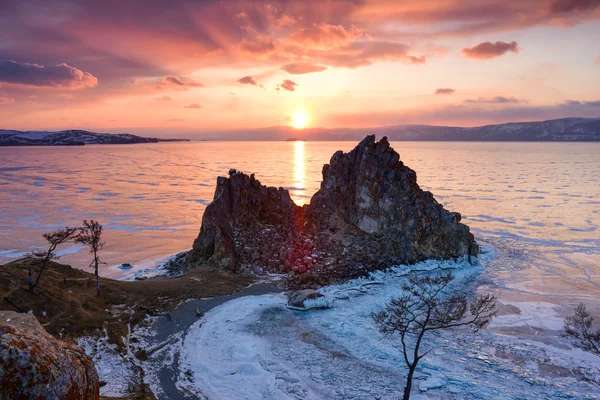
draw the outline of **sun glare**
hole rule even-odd
[[[302,110],[297,110],[292,116],[292,120],[291,124],[294,128],[298,129],[302,129],[308,126],[309,121],[309,117],[306,111]]]

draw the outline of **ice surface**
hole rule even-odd
[[[406,370],[397,338],[381,336],[371,318],[372,313],[381,309],[389,299],[400,294],[400,287],[409,269],[432,270],[440,266],[439,262],[429,261],[413,267],[397,267],[386,273],[377,272],[370,278],[322,288],[321,292],[327,296],[346,292],[348,300],[336,300],[331,308],[306,312],[293,311],[286,308],[286,295],[278,294],[242,298],[230,301],[208,312],[201,321],[193,325],[180,345],[180,372],[178,385],[190,392],[199,392],[211,399],[359,399],[398,396],[402,393]],[[598,386],[583,379],[598,380],[599,359],[581,358],[581,351],[568,350],[568,342],[563,342],[561,348],[496,334],[491,329],[474,333],[468,329],[443,332],[426,338],[425,345],[434,349],[420,364],[414,387],[426,390],[429,396],[438,399],[508,399],[529,398],[544,399],[567,398],[598,399]],[[482,269],[446,261],[440,265],[444,268],[456,268],[454,281],[450,290],[469,287]],[[369,285],[363,292],[351,289],[376,280],[386,282],[381,285]],[[550,306],[533,304],[533,310],[540,306],[547,311]]]

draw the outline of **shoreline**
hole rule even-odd
[[[278,349],[281,341],[287,346],[297,343],[316,351],[312,339],[305,343],[301,332],[308,328],[308,333],[320,325],[301,329],[294,343],[283,339],[296,331],[290,327],[297,323],[304,324],[341,313],[341,321],[346,321],[351,315],[355,315],[354,324],[366,317],[351,311],[352,307],[372,307],[384,300],[369,299],[380,290],[379,285],[365,293],[354,296],[348,301],[341,301],[329,309],[300,312],[287,309],[280,289],[275,289],[272,283],[255,283],[233,295],[185,301],[167,314],[149,318],[149,324],[130,336],[154,351],[147,359],[135,361],[143,368],[148,384],[158,398],[172,398],[195,399],[210,395],[201,391],[196,380],[208,373],[219,373],[220,381],[229,379],[221,374],[221,364],[206,369],[215,359],[211,354],[229,357],[230,353],[243,355],[247,351],[253,351],[255,345],[243,344],[242,338],[249,334],[261,341],[257,349],[264,345]],[[441,335],[442,342],[432,338],[433,343],[458,343],[460,348],[444,345],[438,356],[432,356],[422,368],[417,381],[423,383],[426,376],[432,379],[440,378],[448,383],[446,374],[455,373],[444,363],[445,358],[465,357],[482,368],[492,365],[500,366],[500,373],[515,381],[511,383],[519,387],[529,380],[549,383],[560,379],[563,385],[577,385],[581,379],[589,379],[599,385],[600,381],[586,366],[600,365],[593,355],[585,353],[550,329],[540,329],[528,333],[526,321],[522,331],[506,332],[493,325],[495,320],[509,315],[519,316],[519,311],[504,304],[503,312],[487,327],[474,336],[466,331],[453,330]],[[427,268],[416,266],[397,266],[386,272],[380,271],[374,274],[392,286],[410,271],[432,273],[446,269],[452,269],[462,285],[466,285],[476,290],[494,291],[495,280],[490,281],[490,262],[502,262],[505,251],[486,244],[478,267],[449,262],[428,261],[423,263]],[[355,353],[342,350],[352,342],[333,325],[320,335],[326,334],[318,349],[331,347],[337,352],[341,352],[339,360],[354,360]],[[352,287],[354,280],[342,284],[322,286],[319,290],[324,293]],[[271,357],[267,363],[285,364],[284,359],[272,359],[271,350],[258,353],[260,357]],[[475,342],[482,358],[467,355],[471,341]],[[189,367],[190,357],[210,363]],[[240,367],[240,389],[244,391],[244,367]],[[368,335],[355,337],[357,341],[372,340]],[[522,360],[522,355],[529,357],[529,363],[539,363],[534,367]],[[462,387],[454,377],[450,379],[454,386]],[[197,342],[201,338],[218,342]],[[248,362],[253,365],[254,356],[249,355]],[[495,387],[502,387],[503,382],[494,382]],[[227,386],[217,387],[213,390],[226,390]],[[218,392],[224,396],[233,395],[227,392]],[[195,350],[187,347],[196,342]],[[238,371],[233,364],[229,370]],[[367,360],[357,361],[362,366]],[[212,345],[225,346],[212,349]],[[334,344],[342,338],[342,344]],[[580,364],[574,364],[574,360],[580,360]],[[545,389],[538,387],[536,393]],[[289,379],[302,379],[298,376]],[[227,363],[227,357],[221,363]]]

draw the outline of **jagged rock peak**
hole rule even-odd
[[[240,263],[267,262],[264,258],[270,253],[274,253],[278,245],[283,245],[283,241],[289,240],[301,218],[301,208],[295,205],[287,189],[264,186],[253,176],[231,169],[228,177],[218,177],[214,198],[204,211],[201,230],[190,254],[190,260],[205,262],[234,271],[238,269]],[[263,243],[270,243],[267,249]]]
[[[48,334],[33,315],[23,314],[10,311],[0,311],[0,399],[84,399],[95,400],[99,399],[99,380],[93,361],[78,347],[71,343],[60,341]]]
[[[384,248],[383,254],[391,257],[395,262],[412,263],[428,258],[451,258],[466,255],[477,256],[477,248],[467,226],[460,223],[460,214],[447,211],[436,201],[431,193],[420,188],[415,171],[403,164],[398,153],[392,149],[385,136],[377,143],[374,136],[366,136],[350,153],[336,152],[332,157],[330,163],[324,166],[321,188],[312,198],[306,214],[314,229],[323,232],[341,231],[356,236],[364,233]]]
[[[385,136],[378,143],[373,136],[368,136],[349,152],[337,151],[323,168],[323,182],[309,204],[301,208],[296,206],[285,189],[263,186],[256,178],[231,169],[228,178],[219,176],[213,202],[207,207],[203,217],[201,231],[186,259],[188,265],[207,263],[234,271],[244,268],[281,272],[286,272],[323,282],[348,279],[376,269],[403,263],[410,264],[430,258],[443,259],[477,256],[478,249],[473,236],[466,225],[460,223],[460,214],[445,210],[428,191],[423,191],[417,183],[416,173],[401,162],[399,154],[391,148]]]

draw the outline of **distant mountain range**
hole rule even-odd
[[[206,132],[202,135],[201,140],[242,140],[289,141],[296,140],[319,141],[358,141],[370,134],[375,134],[379,137],[387,136],[390,141],[542,141],[564,142],[585,141],[593,142],[600,141],[600,118],[577,118],[573,117],[543,121],[508,123],[475,127],[461,127],[422,125],[403,125],[368,128],[311,128],[300,130],[287,126],[280,126],[248,130],[238,130],[211,132]],[[53,132],[47,131],[20,131],[0,129],[0,146],[46,146],[100,144],[123,144],[189,141],[188,139],[166,139],[143,137],[126,133],[114,134],[89,132],[84,130],[69,130]]]
[[[126,144],[189,141],[188,139],[166,139],[142,137],[126,133],[114,134],[90,132],[83,130],[68,130],[52,132],[50,131],[28,131],[0,130],[0,146],[62,146],[75,145],[98,144]]]
[[[236,131],[227,133],[227,140],[291,140],[332,141],[343,140],[354,141],[362,139],[365,135],[375,134],[379,137],[386,135],[390,141],[561,141],[600,141],[600,118],[564,118],[559,119],[535,122],[508,123],[475,127],[460,127],[421,125],[405,125],[369,128],[356,129],[348,128],[328,129],[324,128],[315,128],[300,130],[285,126],[260,129],[249,131]]]

